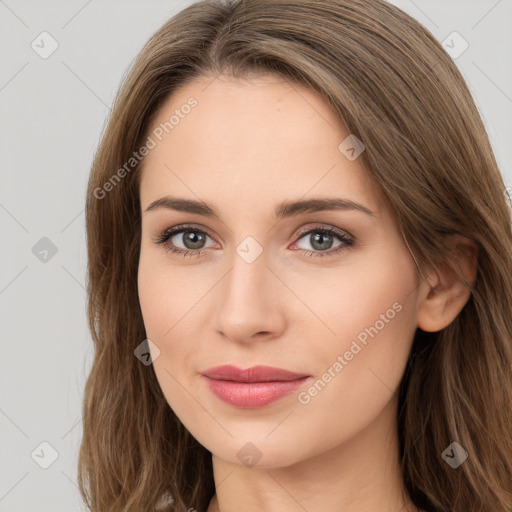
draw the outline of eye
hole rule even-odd
[[[310,257],[318,257],[335,256],[343,251],[351,248],[354,244],[354,237],[331,226],[327,228],[321,225],[317,225],[300,231],[294,240],[301,241],[303,238],[312,249],[299,248],[302,253]],[[333,241],[337,238],[340,243],[332,249]]]
[[[167,251],[184,256],[199,256],[208,251],[203,250],[205,240],[210,237],[205,231],[192,226],[180,225],[166,230],[155,238],[153,242],[164,247]],[[176,247],[179,243],[183,244],[185,248]]]
[[[355,240],[352,236],[334,227],[326,227],[322,225],[316,225],[301,230],[294,238],[295,243],[303,239],[309,244],[312,249],[299,248],[302,254],[312,257],[317,257],[334,256],[354,246]],[[180,225],[164,230],[161,234],[156,236],[153,240],[154,244],[162,245],[169,252],[185,256],[194,256],[198,257],[207,252],[208,247],[204,245],[207,238],[211,238],[207,232],[194,226]],[[332,249],[333,240],[338,238],[339,244]],[[180,242],[184,247],[179,247]]]

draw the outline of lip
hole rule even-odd
[[[244,370],[231,365],[224,365],[211,368],[201,374],[211,392],[224,402],[237,407],[246,408],[256,408],[268,405],[295,391],[303,385],[311,376],[274,367],[262,366],[255,366]]]

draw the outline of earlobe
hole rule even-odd
[[[418,308],[417,319],[417,326],[425,332],[437,332],[449,325],[458,315],[470,298],[471,292],[454,270],[450,267],[446,261],[442,261],[438,266],[439,267],[428,276],[428,281],[421,284],[421,301]],[[473,240],[454,234],[450,239],[450,245],[456,258],[453,263],[459,270],[470,285],[474,286],[477,272],[478,256],[478,246]]]

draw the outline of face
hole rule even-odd
[[[169,406],[195,438],[216,456],[239,465],[249,456],[260,467],[288,466],[348,443],[396,403],[396,391],[405,368],[417,322],[418,277],[416,267],[389,212],[360,162],[347,148],[349,132],[319,95],[308,89],[270,76],[237,81],[223,77],[201,79],[173,93],[151,127],[152,148],[145,158],[140,187],[142,234],[138,280],[139,296],[147,337],[153,343],[153,367]],[[282,375],[248,372],[221,378],[242,380],[247,375],[261,384],[206,378],[203,373],[222,364],[244,369],[261,365],[287,370],[306,377],[282,383]],[[295,201],[338,199],[337,207],[313,202],[293,207]],[[174,115],[173,128],[160,128]],[[158,202],[165,197],[182,200]]]

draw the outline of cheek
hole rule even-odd
[[[329,351],[342,350],[345,346],[349,347],[351,340],[361,333],[360,340],[371,339],[367,329],[376,335],[376,339],[384,339],[411,315],[412,311],[405,312],[406,306],[413,302],[416,283],[414,270],[406,255],[395,249],[387,251],[382,250],[368,251],[360,256],[347,258],[347,263],[337,268],[326,268],[314,273],[314,277],[310,274],[297,274],[288,280],[291,288],[300,292],[303,312],[300,323],[306,323],[312,328],[315,324],[317,333],[324,337],[325,342],[315,343],[315,347],[324,347]],[[305,304],[311,315],[304,308]],[[374,325],[379,333],[375,333]],[[411,323],[409,318],[406,323]]]
[[[139,301],[144,321],[147,336],[165,343],[181,325],[187,323],[189,314],[199,299],[201,290],[198,290],[190,276],[191,269],[177,270],[166,265],[165,257],[157,251],[143,251],[140,258],[138,273],[138,289]]]
[[[185,275],[191,270],[175,271],[162,265],[162,260],[151,259],[151,255],[141,254],[138,273],[138,292],[140,305],[147,337],[157,346],[160,352],[158,357],[154,359],[153,365],[157,378],[169,404],[174,408],[175,402],[181,400],[185,390],[181,385],[189,378],[189,374],[199,371],[197,360],[199,340],[197,328],[200,323],[197,317],[200,308],[195,308],[203,292],[191,284],[190,276]]]
[[[316,306],[323,314],[322,319],[334,333],[328,333],[323,341],[316,344],[314,364],[316,381],[302,396],[300,402],[315,413],[308,416],[311,422],[320,421],[321,411],[327,411],[337,428],[342,425],[349,435],[374,419],[390,400],[397,389],[403,374],[416,328],[415,305],[415,273],[406,258],[389,260],[389,264],[375,263],[371,271],[359,271],[347,272],[342,285],[330,286],[325,296],[331,298],[322,304],[317,301]]]

